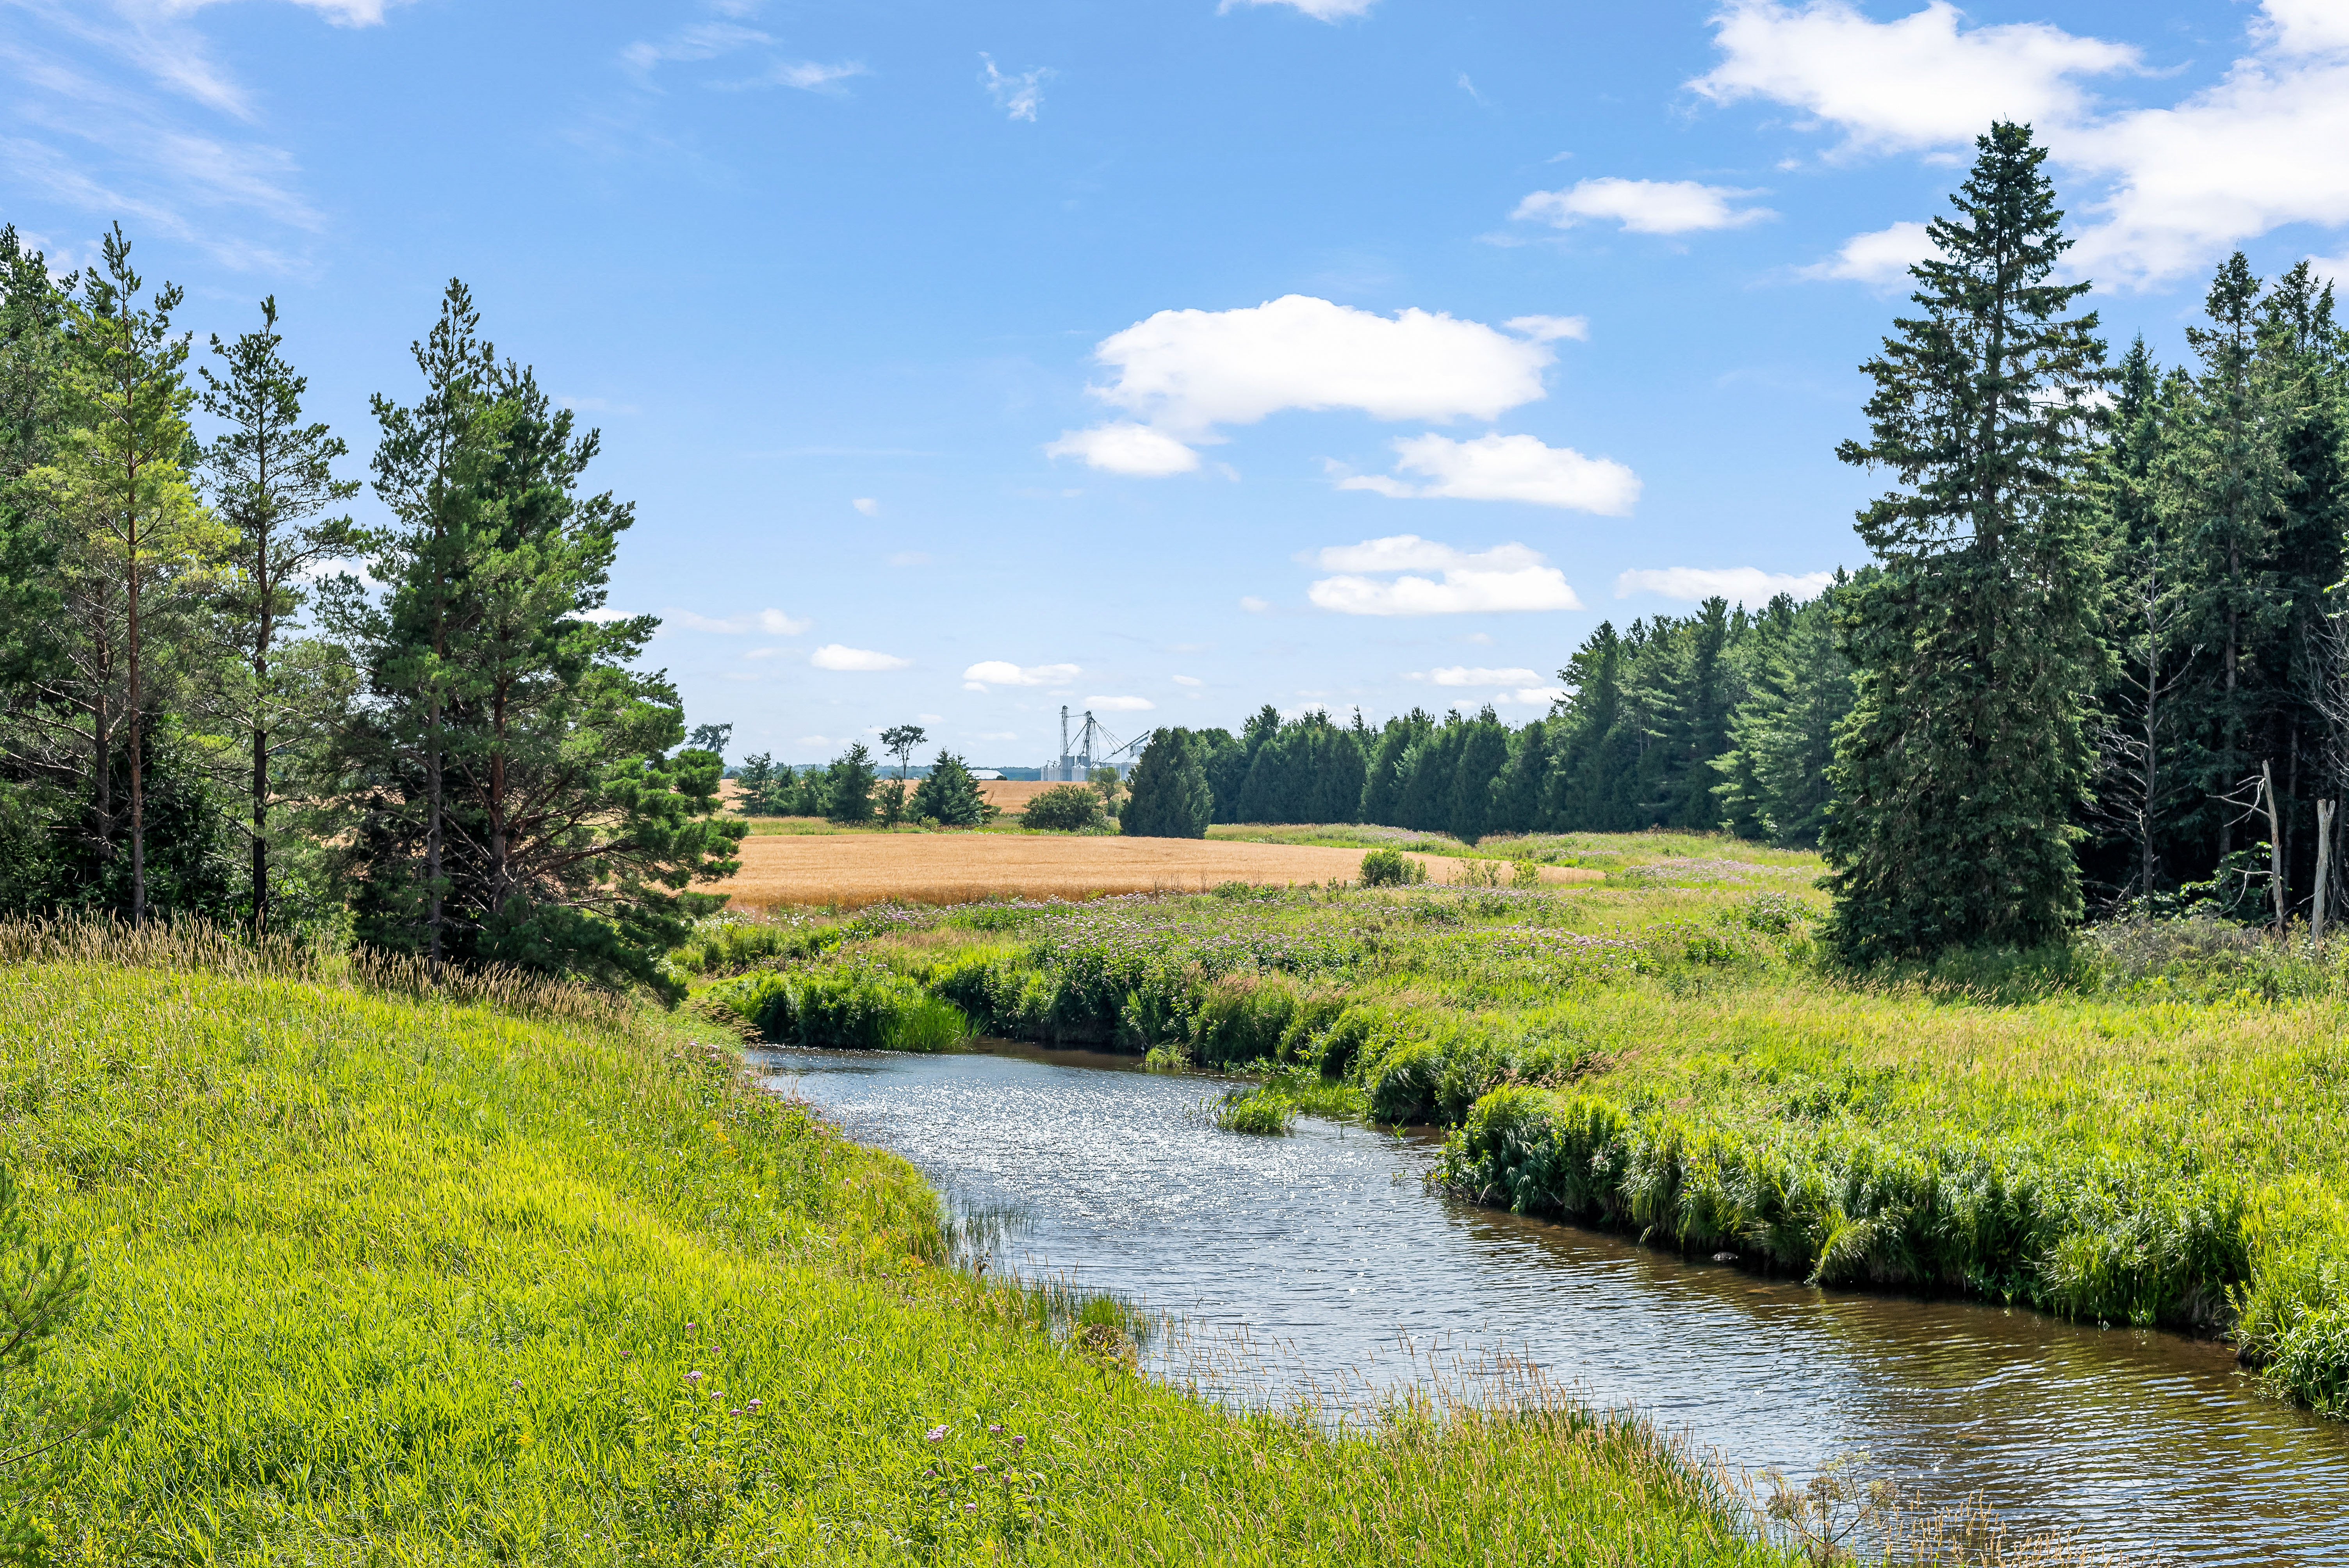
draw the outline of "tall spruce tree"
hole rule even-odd
[[[1857,675],[1855,707],[1839,732],[1834,779],[1840,798],[1822,837],[1836,902],[1829,932],[1839,951],[1856,960],[1930,954],[1960,944],[2034,945],[2058,937],[2083,907],[2075,850],[2093,768],[2085,709],[2104,673],[2101,533],[2083,485],[2098,386],[2107,378],[2095,315],[2066,315],[2089,285],[2046,281],[2069,242],[2029,128],[2002,121],[1978,140],[1978,159],[1947,216],[1928,226],[1938,256],[1912,266],[1921,315],[1899,319],[1881,355],[1863,366],[1878,388],[1867,406],[1872,438],[1839,448],[1844,461],[1893,471],[1899,487],[1858,513],[1858,531],[1882,568],[1848,594],[1846,645]]]
[[[1201,754],[1204,748],[1189,730],[1171,727],[1154,732],[1128,781],[1129,797],[1119,820],[1123,836],[1203,839],[1214,814],[1214,801]]]
[[[2277,388],[2261,363],[2258,307],[2261,284],[2238,252],[2219,268],[2206,299],[2209,325],[2189,325],[2187,337],[2202,366],[2180,411],[2163,472],[2165,507],[2176,517],[2189,588],[2186,602],[2193,640],[2210,648],[2214,678],[2199,691],[2201,812],[2221,861],[2232,851],[2238,810],[2226,801],[2271,759],[2262,721],[2277,696],[2258,651],[2289,618],[2274,583],[2276,535],[2290,480],[2281,447]]]
[[[250,923],[256,938],[270,927],[271,804],[287,790],[282,773],[290,738],[314,735],[327,694],[340,695],[334,665],[313,656],[316,645],[287,651],[283,635],[308,596],[304,583],[322,563],[351,555],[356,548],[350,518],[321,515],[357,493],[358,481],[336,480],[332,467],[347,450],[323,423],[304,424],[300,402],[307,384],[283,357],[274,296],[261,301],[262,326],[226,346],[214,335],[210,346],[224,362],[222,373],[201,367],[203,409],[226,426],[203,454],[205,472],[216,513],[234,532],[227,572],[212,602],[213,617],[234,657],[218,675],[218,693],[249,761]]]

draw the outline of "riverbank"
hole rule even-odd
[[[225,974],[149,944],[145,964],[20,960],[0,973],[0,1152],[19,1173],[37,1232],[88,1246],[92,1292],[44,1368],[57,1398],[127,1398],[115,1428],[32,1460],[22,1475],[63,1562],[781,1562],[1774,1563],[1788,1560],[1751,1543],[1719,1494],[1641,1429],[1553,1399],[1504,1413],[1416,1411],[1353,1435],[1212,1408],[1130,1372],[1109,1337],[1081,1336],[1040,1296],[941,1269],[938,1202],[902,1161],[846,1142],[797,1104],[754,1089],[729,1043],[682,1020],[612,1012],[524,986],[467,1006],[254,963]]]
[[[1802,863],[1715,844],[1713,853],[1646,857],[1587,891],[1297,889],[949,911],[887,910],[796,928],[806,954],[776,958],[783,975],[820,968],[837,985],[902,985],[961,1009],[974,1029],[1021,1040],[1162,1052],[1207,1067],[1304,1068],[1375,1119],[1454,1127],[1444,1178],[1461,1195],[1527,1213],[1578,1217],[1692,1253],[1843,1286],[1881,1286],[2020,1303],[2067,1316],[2223,1334],[2282,1391],[2334,1416],[2349,1407],[2349,1014],[2339,961],[2220,931],[2177,928],[2108,934],[2076,950],[1855,982],[1821,968],[1808,934],[1820,908]]]

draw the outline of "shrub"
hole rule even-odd
[[[1102,796],[1094,789],[1082,785],[1062,784],[1041,792],[1030,801],[1022,816],[1023,825],[1030,829],[1057,831],[1081,831],[1099,826],[1103,820]]]
[[[1272,1088],[1261,1087],[1227,1092],[1215,1112],[1216,1125],[1226,1130],[1250,1134],[1279,1136],[1290,1133],[1300,1109],[1294,1100]]]
[[[864,966],[854,966],[792,977],[764,972],[710,989],[711,998],[757,1026],[764,1039],[778,1044],[820,1048],[935,1052],[949,1048],[972,1034],[968,1019],[959,1008],[901,977]]]
[[[1424,863],[1391,848],[1371,850],[1363,856],[1360,872],[1361,884],[1367,887],[1412,885],[1423,882],[1427,877]]]

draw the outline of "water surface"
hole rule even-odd
[[[1196,1116],[1209,1081],[1143,1073],[1130,1058],[1006,1046],[946,1057],[776,1050],[762,1057],[775,1081],[813,1100],[856,1138],[909,1158],[966,1212],[1012,1210],[1021,1217],[1000,1262],[1182,1315],[1206,1342],[1244,1346],[1214,1366],[1245,1393],[1397,1379],[1456,1358],[1520,1355],[1596,1403],[1633,1405],[1737,1465],[1803,1473],[1855,1449],[1930,1493],[1954,1500],[1977,1491],[2022,1525],[2076,1528],[2084,1541],[2160,1560],[2197,1563],[2349,1564],[2349,1426],[2321,1421],[2268,1395],[2223,1346],[2166,1333],[2063,1323],[2023,1310],[1817,1291],[1640,1248],[1607,1235],[1452,1202],[1423,1186],[1435,1145],[1309,1119],[1288,1139],[1225,1134]]]

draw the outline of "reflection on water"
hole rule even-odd
[[[1279,1351],[1246,1375],[1333,1386],[1398,1363],[1399,1341],[1472,1355],[1523,1354],[1596,1402],[1636,1405],[1737,1464],[1804,1473],[1851,1449],[1951,1500],[1978,1490],[2021,1524],[2077,1528],[2085,1542],[2196,1563],[2349,1564],[2349,1427],[2320,1421],[2267,1396],[2221,1346],[2160,1333],[2068,1325],[2023,1311],[1819,1292],[1670,1257],[1601,1235],[1449,1202],[1423,1188],[1433,1144],[1308,1120],[1288,1139],[1223,1133],[1193,1113],[1209,1084],[1141,1073],[1128,1058],[1009,1047],[939,1057],[776,1051],[765,1058],[775,1077],[837,1118],[853,1137],[902,1152],[952,1197],[959,1213],[1008,1217],[989,1233],[1001,1265],[1063,1276]]]

